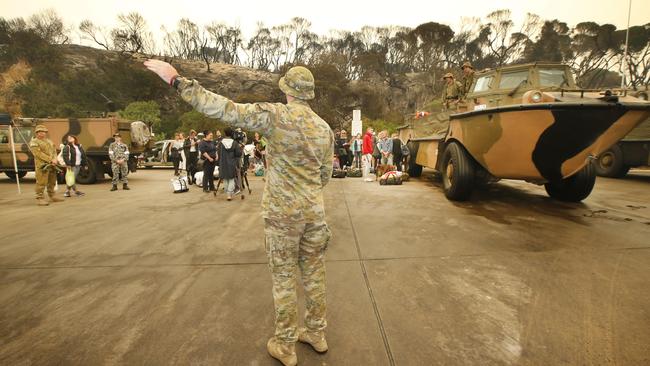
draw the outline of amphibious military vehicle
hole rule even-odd
[[[450,200],[464,200],[469,197],[476,183],[481,180],[516,179],[544,185],[548,194],[554,198],[566,201],[580,201],[587,197],[593,189],[596,174],[592,161],[650,116],[650,103],[621,91],[579,89],[568,66],[554,63],[533,63],[506,67],[476,73],[474,83],[464,102],[459,103],[456,109],[433,114],[401,128],[400,137],[407,142],[411,153],[409,172],[412,176],[420,175],[423,167],[433,168],[441,173],[445,195]]]
[[[104,174],[112,174],[108,152],[108,147],[113,141],[112,135],[116,132],[120,132],[124,143],[129,146],[130,156],[128,164],[130,171],[135,172],[137,165],[137,157],[151,147],[153,143],[149,127],[143,122],[130,122],[114,117],[100,118],[41,119],[31,118],[21,118],[13,119],[14,131],[14,139],[18,169],[18,176],[22,177],[30,171],[34,171],[34,162],[28,146],[30,140],[34,135],[34,127],[39,124],[45,125],[49,131],[49,137],[54,143],[58,151],[69,135],[76,135],[86,151],[88,158],[88,169],[80,172],[77,181],[83,184],[91,184],[104,177]],[[0,123],[0,170],[12,179],[16,178],[14,167],[9,135],[9,125],[11,118],[5,114],[0,119],[7,122]]]

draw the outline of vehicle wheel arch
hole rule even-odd
[[[474,162],[475,168],[479,168],[484,170],[489,173],[489,171],[478,161],[474,157],[469,150],[465,146],[461,140],[452,137],[445,140],[440,145],[438,156],[441,157],[443,156],[447,148],[452,142],[458,144],[462,148],[469,158]],[[441,171],[442,165],[442,159],[440,158],[436,163],[436,170]]]
[[[419,177],[422,173],[423,167],[416,162],[417,154],[419,150],[419,142],[409,139],[406,144],[409,150],[409,154],[407,170],[410,176],[415,177]]]

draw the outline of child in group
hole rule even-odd
[[[337,154],[334,154],[333,165],[333,170],[340,170],[340,163]]]
[[[360,133],[355,136],[350,145],[350,149],[353,157],[353,161],[352,166],[353,166],[358,169],[361,169],[362,145],[363,141]]]

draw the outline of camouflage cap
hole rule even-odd
[[[474,69],[470,62],[464,62],[462,66],[461,65],[461,69],[464,69],[466,67],[473,69]]]
[[[454,79],[454,75],[451,73],[446,73],[443,77],[442,79],[445,80],[443,79],[449,78]]]
[[[279,88],[286,94],[302,100],[309,100],[315,98],[314,89],[314,78],[309,69],[301,66],[297,66],[288,70],[284,77],[279,80]]]
[[[113,134],[113,137],[121,137],[121,134],[118,132],[117,132]]]
[[[48,129],[43,125],[37,125],[35,128],[35,133],[42,132],[48,132]]]

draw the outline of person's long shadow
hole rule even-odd
[[[509,225],[513,224],[512,217],[528,217],[549,216],[573,222],[581,225],[590,226],[589,222],[585,220],[583,213],[589,207],[583,203],[573,203],[558,201],[547,196],[544,188],[531,184],[521,187],[508,184],[504,181],[478,185],[468,201],[461,202],[449,201],[455,206],[466,210],[468,214],[480,216],[496,223]],[[444,196],[444,192],[441,179],[437,174],[433,173],[424,177],[434,189]]]

